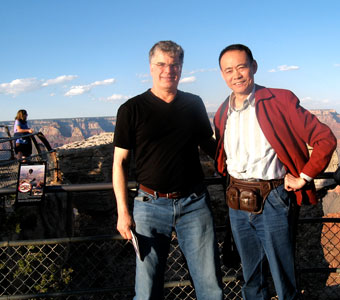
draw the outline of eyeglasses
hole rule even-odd
[[[154,65],[160,69],[162,70],[168,67],[171,69],[175,70],[179,70],[181,68],[181,64],[180,63],[168,64],[161,62],[156,63],[152,64]]]

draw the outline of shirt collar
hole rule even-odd
[[[252,92],[247,96],[246,100],[245,100],[242,108],[237,110],[233,108],[232,102],[233,103],[235,99],[235,96],[233,92],[229,97],[229,103],[228,115],[229,115],[233,112],[237,112],[245,110],[249,105],[253,107],[255,106],[255,83]]]

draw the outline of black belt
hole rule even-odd
[[[141,190],[158,198],[159,197],[171,199],[176,199],[183,198],[188,196],[193,192],[177,192],[163,193],[156,191],[141,184],[140,183],[139,188]]]

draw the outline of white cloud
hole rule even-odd
[[[313,101],[311,97],[307,96],[308,97],[301,98],[301,102],[305,103],[308,102],[306,103]]]
[[[53,79],[46,80],[42,85],[43,87],[52,85],[61,84],[66,82],[71,81],[79,76],[75,75],[61,75],[63,76],[59,76]]]
[[[340,64],[334,64],[335,67],[340,67]]]
[[[78,76],[74,75],[63,75],[53,79],[43,80],[38,79],[33,77],[31,78],[26,78],[16,79],[8,83],[4,83],[0,84],[0,93],[7,94],[15,96],[19,94],[24,93],[35,90],[52,85],[60,84],[66,82],[70,81],[76,78]]]
[[[109,78],[111,79],[108,79],[100,81],[96,81],[90,84],[90,86],[95,87],[93,86],[109,85],[114,83],[115,81],[115,79],[113,78]]]
[[[136,78],[139,78],[142,84],[143,82],[143,84],[151,82],[151,78],[150,74],[146,73],[139,73],[135,75],[138,77]]]
[[[15,96],[22,93],[35,90],[40,88],[41,86],[41,81],[36,78],[25,78],[21,79],[16,79],[9,83],[4,83],[0,84],[0,93],[6,94],[10,94],[14,96]]]
[[[191,70],[193,71],[184,72],[184,74],[192,75],[193,74],[200,73],[211,72],[215,72],[219,70],[217,68],[213,68],[207,69],[201,68],[203,69]]]
[[[53,85],[62,84],[69,81],[73,80],[79,76],[73,75],[63,75],[52,79],[42,80],[35,78],[28,78],[16,79],[8,83],[0,83],[0,94],[7,94],[15,96],[19,94],[47,87]],[[89,92],[93,87],[113,84],[115,81],[114,77],[100,81],[96,81],[88,85],[84,85],[72,86],[66,94],[65,92],[65,96],[73,96],[80,95],[84,93]]]
[[[91,91],[92,88],[98,86],[114,84],[115,80],[114,78],[110,78],[102,81],[96,81],[88,85],[84,85],[72,86],[69,91],[68,90],[65,94],[65,96],[75,96],[83,94],[87,92]]]
[[[72,86],[69,91],[65,93],[65,96],[75,96],[83,94],[89,91],[90,91],[91,87],[88,85],[84,85],[86,86]]]
[[[196,77],[194,76],[190,76],[192,77],[186,77],[180,80],[179,83],[191,83],[196,81]]]
[[[280,65],[282,66],[278,66],[277,69],[271,69],[267,72],[275,73],[273,72],[286,71],[291,71],[300,69],[300,67],[298,66],[293,66],[295,65],[290,66],[286,65]]]
[[[139,78],[146,78],[150,77],[150,74],[146,73],[138,73],[135,75]]]
[[[129,96],[118,94],[114,94],[110,96],[105,99],[110,102],[115,101],[117,101],[126,100],[130,98]]]
[[[114,102],[124,101],[131,98],[133,96],[129,96],[120,94],[112,94],[111,96],[107,97],[94,98],[93,100],[111,103]]]
[[[301,102],[303,106],[307,107],[305,108],[315,109],[319,108],[328,107],[328,106],[330,103],[334,103],[334,100],[333,102],[329,99],[325,98],[323,99],[313,99],[313,98],[309,96],[305,96],[307,97],[301,98]]]
[[[283,66],[278,66],[279,71],[288,71],[293,70],[297,70],[300,68],[297,66],[293,66],[281,65]]]

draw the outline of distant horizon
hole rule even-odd
[[[64,120],[73,119],[92,118],[103,118],[116,117],[116,115],[112,116],[100,116],[84,117],[71,117],[49,118],[33,119],[28,119],[27,122],[29,123],[30,121],[47,120],[61,120],[66,119]],[[0,121],[0,126],[2,122],[14,122],[15,119],[13,117],[13,120],[8,120]]]
[[[33,119],[29,119],[27,120],[28,124],[30,121],[40,121],[47,120],[45,121],[52,120],[63,120],[76,119],[80,119],[103,118],[114,118],[117,116],[115,115],[109,115],[107,116],[94,116],[76,117],[63,117],[49,118]],[[333,111],[338,114],[335,108],[317,108],[309,109],[305,108],[309,111],[317,111],[315,110],[324,111]],[[13,120],[8,120],[0,121],[0,125],[3,123],[13,122],[14,125],[14,117]],[[207,111],[208,114],[216,113],[216,111]]]

